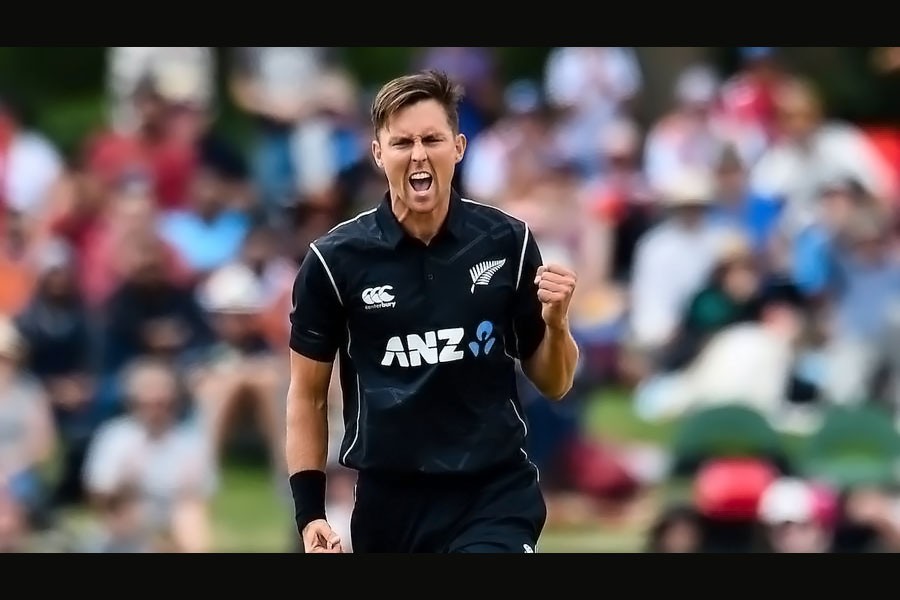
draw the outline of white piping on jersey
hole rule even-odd
[[[324,268],[334,290],[340,304],[343,306],[343,302],[334,278],[332,273],[323,256],[313,241],[309,245],[309,246],[317,256]]]
[[[341,458],[341,462],[346,466],[346,461],[347,457],[359,439],[360,429],[360,421],[362,409],[361,404],[361,389],[358,372],[356,374],[357,400],[357,412],[354,437],[347,449]],[[351,362],[353,360],[350,351],[351,345],[352,343],[349,325],[347,325],[347,333],[348,337],[347,344],[347,355]]]
[[[517,276],[516,287],[516,291],[518,290],[521,280],[524,263],[524,259],[525,255],[530,232],[529,227],[525,223],[524,228],[523,243],[520,255],[520,259]]]
[[[323,256],[315,244],[315,242],[311,242],[309,246],[316,254],[323,266],[335,292],[339,302],[343,307],[343,302],[334,277]],[[341,227],[357,220],[363,216],[370,214],[376,211],[377,207],[362,212],[350,219],[344,221],[331,228],[328,233],[330,233]]]
[[[363,211],[351,218],[341,222],[336,225],[327,232],[330,233],[338,229],[343,226],[355,221],[364,216],[373,213],[379,208],[376,205],[376,207]]]
[[[465,198],[461,198],[461,201],[472,204],[489,208],[500,212],[510,218],[523,224],[525,230],[518,269],[515,289],[518,290],[524,265],[524,258],[530,233],[528,225],[525,221],[508,213],[500,208]]]
[[[346,461],[347,457],[352,450],[359,439],[360,431],[360,422],[362,409],[361,404],[361,388],[358,371],[355,376],[356,380],[357,394],[357,412],[354,437],[347,449],[341,458],[341,462],[346,465]],[[314,242],[310,244],[311,249],[315,252],[325,269],[340,303],[343,304],[336,282],[329,267]],[[353,222],[364,216],[375,212],[378,206],[361,212],[354,217],[339,223],[330,229],[328,233],[333,232],[343,226]],[[347,356],[352,362],[352,356],[350,351],[352,342],[349,327],[347,323]]]
[[[512,398],[508,399],[512,407],[517,418],[522,425],[523,429],[523,440],[527,438],[528,432],[528,428],[526,423],[520,414]],[[540,475],[538,467],[532,462],[523,446],[520,450],[526,459],[535,469],[537,481],[540,482]]]

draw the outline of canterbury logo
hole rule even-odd
[[[473,283],[470,290],[473,294],[476,286],[487,286],[496,272],[506,263],[506,259],[500,259],[502,260],[484,261],[477,264],[470,269],[470,275]]]
[[[391,308],[395,306],[396,302],[394,302],[395,296],[389,292],[394,288],[390,285],[385,285],[365,289],[362,293],[361,298],[366,305],[366,309],[379,308]]]

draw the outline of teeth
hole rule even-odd
[[[411,179],[418,180],[426,179],[431,177],[430,174],[426,173],[416,173],[411,176]]]

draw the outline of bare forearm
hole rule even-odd
[[[327,459],[328,437],[327,412],[327,396],[324,394],[319,397],[310,397],[300,393],[291,388],[288,393],[286,444],[286,460],[289,473],[294,473],[305,470],[325,470]]]
[[[551,399],[560,400],[572,387],[579,354],[578,348],[566,324],[563,328],[547,327],[542,341],[533,355],[523,366],[527,376],[543,395]]]

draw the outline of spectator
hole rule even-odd
[[[139,172],[149,176],[161,209],[172,209],[184,206],[188,199],[189,187],[193,177],[198,149],[197,145],[203,131],[202,124],[183,117],[191,115],[196,109],[182,104],[183,100],[179,95],[174,96],[155,75],[150,74],[139,82],[131,99],[139,119],[136,128],[123,131],[105,128],[90,136],[85,143],[81,160],[88,171],[105,188],[111,188],[131,174]]]
[[[859,182],[851,178],[838,178],[827,182],[820,188],[814,217],[789,230],[780,226],[779,236],[781,242],[786,243],[790,276],[803,293],[812,298],[822,299],[829,292],[834,276],[834,248],[845,237],[849,223],[860,210],[864,210],[871,200]]]
[[[738,322],[725,328],[707,342],[696,358],[685,367],[669,376],[651,380],[651,384],[642,387],[636,399],[638,412],[646,418],[676,418],[690,410],[737,402],[748,406],[775,420],[783,411],[791,383],[796,351],[803,325],[802,303],[796,291],[790,286],[772,286],[766,295],[759,300],[759,320]]]
[[[789,224],[796,227],[815,212],[815,201],[823,184],[841,177],[851,177],[860,182],[870,195],[887,203],[892,201],[896,193],[896,183],[892,180],[891,169],[860,130],[854,126],[827,118],[819,96],[811,84],[801,80],[792,80],[778,88],[776,103],[778,118],[778,138],[751,169],[751,186],[760,193],[783,198]]]
[[[250,226],[249,217],[235,205],[235,199],[229,195],[228,174],[224,166],[213,161],[213,157],[203,157],[204,161],[194,175],[190,191],[189,204],[183,208],[164,212],[160,217],[158,229],[160,236],[178,253],[196,280],[201,279],[217,268],[236,258]]]
[[[268,449],[274,471],[280,474],[285,469],[283,454],[283,404],[287,389],[287,365],[283,354],[277,354],[268,345],[262,333],[259,318],[265,306],[263,292],[254,274],[246,265],[235,263],[221,268],[212,275],[200,291],[201,306],[210,317],[217,342],[195,360],[191,370],[192,393],[197,399],[201,419],[207,426],[216,456],[222,458],[229,434],[233,431],[240,408],[249,405]]]
[[[833,320],[831,324],[832,335],[828,350],[828,367],[823,392],[830,402],[842,404],[855,404],[867,402],[877,393],[874,384],[876,375],[886,368],[889,383],[887,397],[895,414],[900,414],[900,386],[897,382],[900,375],[900,366],[897,362],[900,325],[897,321],[898,299],[900,292],[900,263],[892,248],[891,233],[880,211],[870,209],[857,212],[849,224],[844,243],[835,248],[833,263],[836,272],[833,280]]]
[[[460,174],[465,192],[478,201],[493,204],[500,202],[507,194],[516,195],[510,188],[522,183],[511,172],[516,155],[524,153],[539,154],[551,154],[553,149],[549,136],[550,122],[537,84],[529,80],[520,80],[510,84],[505,91],[503,100],[505,110],[502,117],[492,124],[482,129],[471,139],[466,152],[466,169]]]
[[[11,320],[4,318],[0,320],[0,431],[4,432],[0,440],[0,489],[12,495],[12,500],[26,510],[29,518],[43,512],[48,496],[42,471],[49,463],[56,448],[56,432],[48,400],[41,384],[23,369],[23,361],[27,350],[23,338]]]
[[[31,541],[33,531],[25,508],[15,497],[0,486],[0,554],[18,554],[31,552],[33,548]]]
[[[21,216],[13,213],[6,213],[6,217],[0,220],[0,225],[3,229],[0,235],[0,279],[3,283],[0,287],[0,316],[14,316],[24,309],[33,293],[36,283],[32,259],[29,252],[29,237]]]
[[[215,101],[215,89],[216,59],[213,47],[110,47],[107,52],[106,86],[110,105],[111,122],[116,130],[125,133],[134,132],[141,124],[141,118],[131,100],[136,91],[148,77],[159,81],[165,95],[177,101],[190,103],[207,110],[212,108]]]
[[[844,490],[839,500],[839,513],[834,542],[836,552],[844,553],[873,552],[900,552],[900,511],[894,495],[882,486],[872,485],[858,485]]]
[[[764,196],[754,191],[749,185],[747,166],[733,145],[725,145],[714,164],[716,175],[716,202],[713,209],[713,217],[748,238],[754,253],[761,257],[773,251],[773,242],[781,213],[782,203],[780,198]]]
[[[631,285],[631,325],[634,344],[652,353],[670,341],[675,332],[679,318],[688,302],[710,274],[724,239],[726,230],[710,221],[707,216],[713,193],[711,178],[706,171],[687,170],[683,173],[667,192],[664,200],[668,215],[640,239],[636,248]]]
[[[754,321],[758,316],[758,301],[762,286],[762,277],[750,248],[743,238],[739,237],[724,247],[707,283],[691,299],[677,332],[667,350],[660,366],[665,370],[679,370],[694,360],[709,339],[727,327],[738,323]]]
[[[87,443],[94,430],[108,414],[109,407],[96,403],[97,382],[95,375],[99,359],[96,324],[79,291],[72,266],[73,258],[71,248],[60,240],[53,240],[42,249],[38,266],[38,287],[29,305],[15,322],[28,347],[24,366],[43,386],[53,410],[57,430],[60,436],[62,455],[59,482],[55,495],[55,501],[67,504],[79,502],[82,498],[80,472]]]
[[[362,159],[362,147],[355,141],[355,130],[346,127],[344,115],[354,112],[355,82],[341,67],[338,57],[326,47],[244,47],[236,49],[230,75],[230,91],[235,104],[254,119],[256,130],[251,162],[254,179],[259,190],[264,213],[273,225],[282,219],[284,210],[310,194],[315,195],[332,186],[340,173]],[[318,151],[320,144],[329,149],[325,152]]]
[[[144,527],[155,535],[170,539],[178,551],[206,551],[210,549],[212,530],[210,525],[209,502],[217,488],[217,477],[208,441],[199,430],[181,422],[181,389],[176,374],[169,365],[156,359],[141,358],[127,365],[122,374],[122,388],[128,410],[126,414],[105,423],[91,442],[84,471],[85,485],[97,507],[109,506],[109,502],[127,486],[135,486],[145,513]]]
[[[297,263],[286,256],[287,249],[274,228],[264,224],[256,226],[250,230],[245,238],[239,260],[253,272],[261,290],[261,302],[262,310],[260,317],[261,332],[272,350],[287,349],[291,323],[283,317],[291,310],[293,283],[298,267]]]
[[[643,73],[634,49],[626,47],[561,47],[552,49],[545,63],[544,85],[549,104],[561,113],[556,133],[563,159],[571,161],[578,165],[585,176],[595,175],[604,167],[596,161],[596,143],[606,127],[616,119],[633,117],[638,96],[643,86]]]
[[[97,528],[83,536],[78,551],[90,553],[147,553],[165,551],[166,547],[161,543],[155,543],[145,523],[145,518],[140,493],[132,486],[126,485],[101,500],[97,509],[99,521]]]
[[[737,72],[723,84],[721,110],[726,119],[746,123],[754,128],[765,132],[767,140],[771,141],[776,137],[777,125],[777,114],[776,101],[777,89],[790,77],[776,48],[768,47],[741,47],[740,52],[741,63]]]
[[[102,212],[94,216],[85,226],[80,237],[81,244],[77,249],[80,260],[78,265],[80,285],[84,292],[86,301],[93,308],[102,307],[121,284],[129,267],[124,261],[130,247],[136,239],[157,238],[159,214],[157,199],[152,187],[152,182],[142,174],[135,173],[123,180],[112,191]],[[188,285],[193,274],[175,247],[163,239],[158,239],[167,279],[179,285]]]
[[[696,509],[689,505],[672,505],[662,512],[654,523],[649,533],[646,551],[652,553],[697,553],[703,550],[703,521]]]
[[[597,262],[590,267],[584,275],[588,277],[595,277],[602,281],[610,279],[618,283],[627,283],[630,278],[635,249],[638,239],[656,223],[659,208],[656,195],[647,182],[641,162],[642,137],[637,124],[629,120],[618,120],[602,132],[600,144],[601,160],[607,165],[602,174],[585,182],[582,194],[588,217],[598,224],[587,242],[596,246],[592,251]]]
[[[63,163],[61,155],[53,143],[44,135],[28,125],[24,106],[8,91],[0,90],[0,163],[3,167],[0,179],[0,226],[3,222],[5,213],[10,212],[20,215],[24,220],[26,231],[31,229],[32,221],[39,218],[47,203],[53,186],[59,181],[63,173]]]
[[[744,164],[753,164],[765,147],[765,140],[762,133],[736,127],[720,119],[716,111],[719,88],[719,77],[708,65],[696,65],[685,70],[679,77],[676,87],[676,105],[672,110],[651,126],[647,136],[644,158],[645,168],[650,185],[657,191],[665,190],[683,169],[714,169],[723,147],[732,144]]]
[[[792,478],[781,478],[771,483],[763,493],[759,503],[759,518],[764,528],[766,542],[771,553],[801,553],[805,554],[829,552],[832,547],[833,526],[828,521],[828,514],[823,508],[822,492],[804,481]]]
[[[113,376],[124,364],[141,355],[147,354],[174,359],[185,358],[185,353],[207,346],[212,336],[207,321],[194,296],[192,288],[173,283],[167,276],[165,249],[160,240],[153,235],[147,234],[132,239],[130,244],[122,249],[123,280],[104,307],[101,369],[104,374]]]

